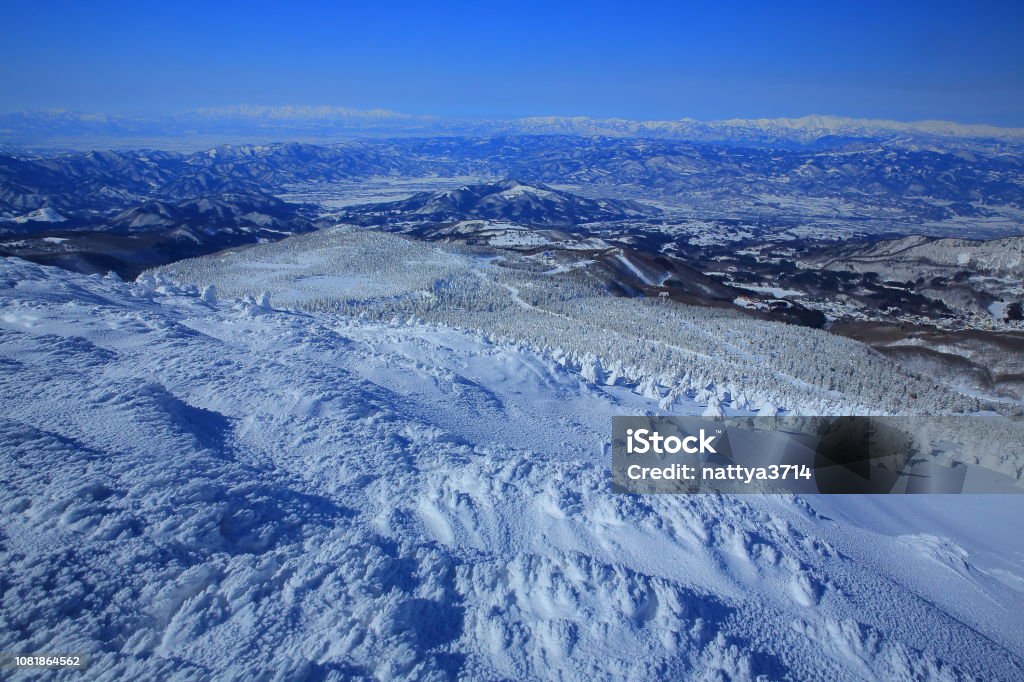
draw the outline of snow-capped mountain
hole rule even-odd
[[[285,236],[314,229],[314,222],[302,212],[301,208],[264,194],[216,194],[207,196],[177,200],[150,199],[121,211],[104,214],[80,209],[70,218],[47,222],[16,220],[6,226],[0,221],[0,232],[7,232],[7,239],[0,238],[0,255],[17,254],[39,262],[57,265],[88,273],[105,273],[110,270],[130,279],[146,268],[239,245],[279,239]],[[36,213],[45,211],[55,213],[54,209],[43,208]]]
[[[517,132],[595,136],[600,135],[656,138],[758,146],[802,146],[856,140],[892,141],[900,139],[908,143],[954,144],[958,141],[990,141],[1017,144],[1024,143],[1024,129],[977,124],[972,125],[943,121],[927,121],[909,122],[812,115],[798,118],[733,119],[703,122],[692,119],[653,121],[640,121],[614,118],[566,117],[554,116],[525,118],[510,122],[506,125]]]
[[[113,232],[134,233],[163,231],[175,228],[189,228],[214,233],[229,229],[252,229],[274,231],[283,234],[296,231],[295,208],[271,196],[256,195],[218,194],[173,202],[152,200],[117,214],[103,222]]]
[[[297,105],[283,106],[236,105],[232,106],[201,108],[182,113],[180,117],[191,117],[197,119],[219,120],[236,118],[241,119],[286,120],[300,120],[363,121],[427,119],[431,117],[417,117],[407,114],[384,109],[376,109],[364,110],[346,107]]]
[[[635,137],[763,147],[804,147],[846,140],[887,141],[910,145],[960,145],[1024,144],[1024,129],[938,121],[909,122],[814,115],[792,118],[731,119],[716,121],[701,121],[685,118],[673,120],[638,120],[576,116],[538,116],[507,120],[485,119],[450,119],[412,115],[381,109],[363,110],[331,106],[276,106],[240,105],[192,110],[173,115],[147,116],[95,114],[66,111],[23,111],[0,115],[0,141],[17,144],[60,144],[73,146],[77,141],[168,140],[185,136],[205,139],[213,135],[247,141],[332,140],[353,136],[422,135],[446,134],[481,136],[516,134]]]
[[[947,121],[929,120],[908,122],[874,119],[863,119],[835,116],[805,116],[797,118],[755,119],[734,119],[718,121],[709,124],[723,130],[728,127],[746,131],[760,131],[764,134],[784,139],[788,134],[804,142],[832,136],[836,137],[885,138],[895,135],[928,138],[988,139],[1019,143],[1024,141],[1024,128],[1011,128],[980,124],[964,124]]]
[[[57,211],[49,207],[43,207],[14,218],[13,222],[21,224],[28,223],[58,223],[65,222],[66,218]]]
[[[632,201],[590,199],[539,184],[528,184],[512,179],[497,182],[466,186],[458,189],[438,192],[423,192],[401,201],[351,208],[344,216],[346,220],[354,220],[371,224],[385,224],[396,222],[448,223],[476,219],[485,220],[508,221],[522,225],[566,227],[586,223],[648,218],[661,213],[657,209]]]

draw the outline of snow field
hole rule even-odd
[[[725,679],[1015,679],[1024,667],[1024,633],[1017,615],[1024,604],[1024,540],[1011,531],[1024,508],[1020,497],[946,498],[937,506],[906,498],[878,501],[856,498],[614,496],[606,487],[609,417],[658,409],[656,400],[618,385],[594,384],[546,354],[435,325],[379,322],[327,313],[279,310],[231,299],[220,285],[217,305],[167,285],[152,287],[91,278],[10,259],[0,263],[0,388],[6,403],[0,426],[0,563],[0,651],[90,651],[93,678],[244,679],[652,678]],[[682,399],[672,409],[699,411],[702,406]]]

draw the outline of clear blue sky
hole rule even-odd
[[[461,3],[399,2],[276,3],[178,0],[118,2],[60,2],[5,0],[0,4],[0,111],[53,108],[120,113],[155,113],[231,104],[322,104],[450,116],[491,117],[555,114],[659,119],[797,116],[816,113],[906,120],[928,118],[1024,126],[1024,1],[838,2],[563,2],[559,0]]]

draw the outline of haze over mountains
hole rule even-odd
[[[164,141],[163,147],[189,145],[188,138],[203,140],[279,141],[289,139],[317,141],[363,136],[548,134],[666,139],[744,146],[806,148],[843,141],[880,140],[911,147],[953,143],[967,146],[1018,145],[1024,143],[1024,129],[937,121],[904,122],[815,115],[792,118],[703,121],[688,119],[648,121],[580,116],[541,116],[504,120],[466,119],[411,115],[382,109],[363,110],[328,106],[264,106],[242,105],[191,110],[177,114],[152,116],[76,112],[63,110],[13,112],[0,115],[0,143],[38,146],[84,148],[102,140],[112,147],[139,146],[144,140]]]

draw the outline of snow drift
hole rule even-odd
[[[606,439],[611,415],[657,410],[657,400],[619,386],[592,383],[547,355],[439,326],[371,321],[324,312],[289,311],[162,284],[128,284],[9,260],[0,261],[0,477],[0,651],[88,651],[94,679],[596,678],[1019,679],[1024,671],[1024,537],[1018,532],[1024,497],[862,498],[615,496],[608,492]]]

